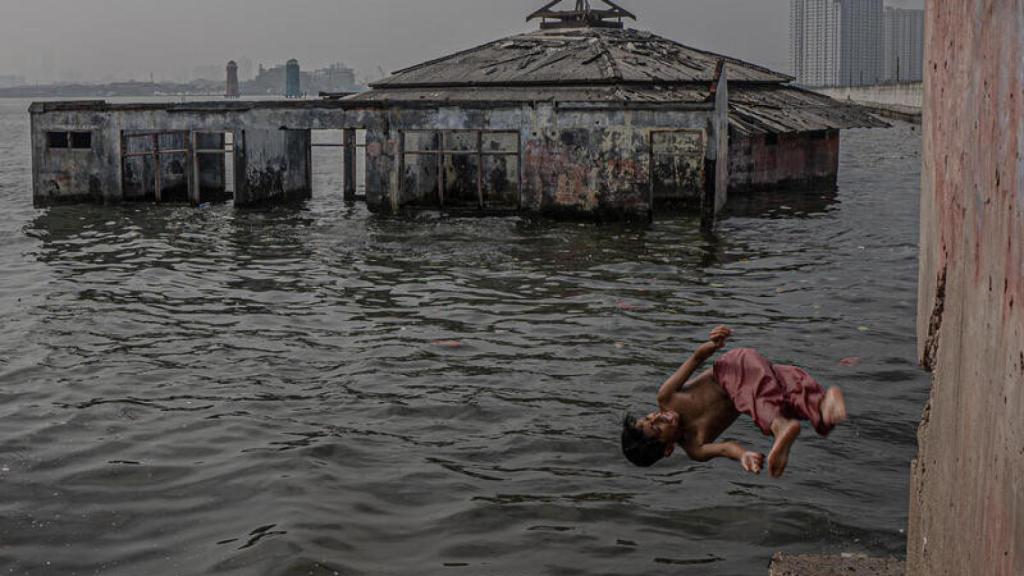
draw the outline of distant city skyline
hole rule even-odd
[[[240,76],[245,76],[242,58],[254,63],[247,76],[254,76],[256,63],[274,67],[296,57],[306,69],[321,68],[340,61],[358,70],[360,80],[375,79],[385,73],[434,57],[537,27],[524,21],[526,15],[543,4],[542,0],[511,0],[504,2],[480,2],[476,0],[377,0],[369,4],[350,0],[304,0],[300,6],[265,0],[220,0],[213,4],[199,0],[184,0],[172,13],[155,0],[35,0],[30,3],[15,0],[0,0],[6,17],[0,22],[0,76],[22,76],[29,83],[70,82],[96,82],[126,80],[190,81],[196,68],[207,66],[224,68],[230,59],[240,63]],[[692,46],[741,58],[784,72],[790,72],[788,53],[789,0],[624,0],[624,4],[640,17],[634,28],[647,29]],[[891,6],[921,8],[924,0],[886,1]]]
[[[792,73],[798,83],[808,86],[848,86],[869,85],[902,81],[919,81],[923,79],[924,10],[889,7],[881,0],[790,0],[790,57]]]

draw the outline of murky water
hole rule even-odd
[[[745,206],[708,242],[690,217],[663,217],[650,229],[497,219],[383,219],[342,203],[333,177],[323,176],[316,199],[301,208],[248,211],[155,206],[31,208],[26,101],[0,101],[0,479],[0,574],[239,574],[669,574],[760,575],[774,551],[902,554],[909,466],[928,381],[914,364],[919,138],[909,127],[846,134],[839,194],[783,196],[775,209]],[[647,472],[630,467],[618,453],[618,424],[624,409],[648,407],[660,383],[718,322],[734,326],[737,345],[758,347],[776,361],[802,364],[825,383],[845,386],[854,421],[825,441],[806,431],[783,481],[747,476],[733,463],[693,464],[681,457]],[[731,436],[764,451],[770,445],[745,418]]]

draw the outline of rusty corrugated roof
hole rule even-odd
[[[590,28],[544,30],[503,39],[406,69],[371,85],[375,89],[385,89],[416,87],[617,84],[628,83],[661,84],[700,83],[713,81],[717,61],[725,59],[730,82],[769,83],[787,83],[793,78],[744,61],[695,49],[645,31]]]

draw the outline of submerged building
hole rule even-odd
[[[730,193],[750,193],[778,187],[835,187],[841,129],[884,125],[860,109],[789,85],[793,78],[759,66],[692,48],[647,32],[624,28],[623,21],[636,17],[611,1],[601,10],[582,0],[571,10],[557,10],[557,0],[529,17],[542,23],[538,31],[499,40],[397,72],[359,95],[293,102],[254,102],[190,104],[37,103],[31,108],[36,203],[41,204],[70,200],[116,201],[183,199],[194,203],[231,194],[237,206],[310,197],[312,130],[345,130],[347,197],[360,170],[369,209],[379,212],[421,209],[528,212],[585,217],[649,219],[662,205],[700,209],[710,223]],[[49,144],[78,133],[90,133],[90,146],[78,152]],[[233,170],[234,191],[225,190],[227,170]],[[362,165],[354,166],[360,146]]]

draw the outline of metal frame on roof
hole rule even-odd
[[[636,16],[611,0],[600,0],[609,7],[605,9],[593,9],[590,0],[576,0],[576,6],[574,10],[554,10],[554,8],[564,0],[553,0],[537,11],[528,16],[527,21],[541,19],[541,29],[594,27],[605,28],[624,28],[623,20],[627,18],[637,20]]]

